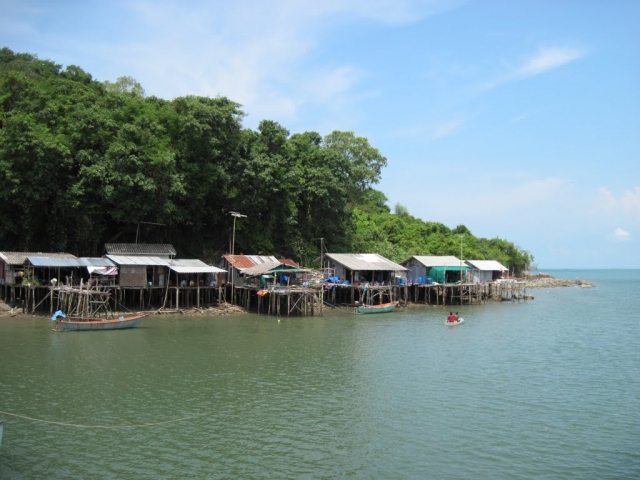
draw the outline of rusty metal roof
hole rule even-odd
[[[230,264],[234,267],[240,270],[253,267],[260,264],[269,263],[279,263],[277,259],[273,256],[245,255],[224,255],[223,257]]]
[[[301,266],[291,259],[286,258],[285,258],[278,259],[279,262],[285,265],[286,265],[299,268]]]
[[[109,243],[105,245],[106,253],[112,255],[134,255],[153,256],[164,255],[175,256],[177,252],[171,244],[142,244],[120,243]]]
[[[69,259],[73,259],[77,258],[76,256],[68,253],[54,253],[32,252],[0,252],[0,258],[6,263],[10,265],[20,265],[24,264],[29,257],[44,257],[62,259],[64,258]]]
[[[368,254],[326,254],[325,256],[353,271],[406,271],[406,268],[376,253],[370,253]]]

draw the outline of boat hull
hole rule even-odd
[[[355,307],[355,313],[360,314],[371,314],[391,312],[396,308],[399,303],[398,301],[372,306],[363,306]]]
[[[445,323],[444,324],[448,326],[454,326],[459,325],[463,323],[464,323],[464,319],[461,318],[457,321],[453,322],[445,321]]]
[[[56,320],[55,330],[76,331],[91,331],[108,330],[134,328],[142,323],[142,321],[150,314],[141,314],[133,316],[106,320],[100,319],[85,319],[83,320],[70,318]]]

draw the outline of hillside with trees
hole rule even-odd
[[[244,113],[238,104],[224,97],[184,96],[169,101],[145,95],[143,87],[130,77],[122,77],[114,82],[98,82],[78,66],[63,66],[3,47],[0,51],[0,240],[2,250],[68,252],[85,256],[102,255],[104,243],[119,242],[173,243],[182,258],[195,257],[210,261],[229,251],[233,210],[248,216],[236,223],[235,253],[282,255],[312,266],[320,254],[320,237],[330,252],[376,252],[399,262],[413,255],[459,255],[462,240],[465,258],[494,259],[517,271],[526,269],[534,257],[506,240],[477,238],[463,225],[451,229],[442,224],[415,219],[399,204],[392,213],[382,192],[375,189],[387,159],[364,138],[349,132],[336,131],[324,137],[315,132],[292,133],[275,121],[263,120],[255,131],[242,126]]]

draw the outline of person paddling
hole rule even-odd
[[[451,323],[456,321],[456,316],[452,313],[454,312],[450,312],[449,316],[448,317],[448,322],[450,322]]]

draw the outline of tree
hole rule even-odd
[[[409,212],[407,208],[401,204],[397,202],[394,208],[395,212],[396,215],[405,216],[409,215]]]
[[[379,151],[371,146],[366,138],[362,137],[356,137],[353,132],[345,132],[335,131],[324,138],[324,143],[327,149],[339,155],[346,161],[342,164],[344,169],[344,174],[348,180],[350,188],[349,190],[357,200],[361,199],[363,193],[371,186],[379,182],[382,168],[387,165],[387,160]]]
[[[130,94],[135,96],[144,97],[145,91],[143,87],[133,78],[129,76],[120,76],[115,82],[105,81],[103,83],[104,87],[108,92],[117,93]]]

